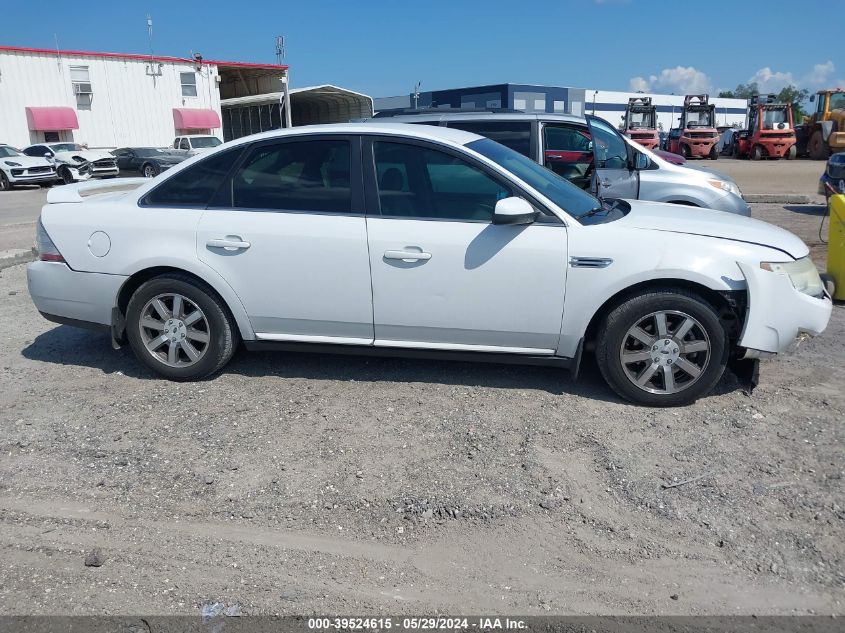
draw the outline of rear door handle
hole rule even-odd
[[[408,262],[423,260],[430,260],[432,256],[430,253],[418,251],[390,250],[384,252],[384,259],[395,260],[400,260]]]
[[[221,248],[228,251],[243,250],[249,249],[251,245],[249,241],[244,241],[238,236],[227,236],[224,238],[219,238],[209,239],[206,244],[211,248]]]

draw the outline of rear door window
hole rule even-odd
[[[531,121],[517,121],[453,120],[447,122],[447,127],[459,129],[486,137],[510,148],[526,156],[531,158]]]
[[[590,188],[594,157],[591,135],[586,127],[561,124],[546,124],[543,129],[543,146],[544,166],[586,191]]]
[[[352,208],[350,142],[346,140],[304,140],[257,146],[252,149],[235,175],[232,182],[232,205],[237,208],[345,213],[350,213]]]

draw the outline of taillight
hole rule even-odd
[[[65,262],[65,260],[49,236],[39,218],[36,230],[36,246],[38,253],[38,257],[40,261],[60,262]]]

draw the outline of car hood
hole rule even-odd
[[[25,168],[34,167],[52,166],[51,163],[42,157],[33,157],[22,155],[23,156],[4,157],[0,158],[4,167],[9,167],[6,162],[16,163]]]
[[[683,205],[629,200],[631,211],[617,223],[633,228],[644,229],[710,237],[759,245],[779,250],[796,259],[809,255],[809,249],[800,238],[785,230],[762,221],[729,213]]]
[[[78,156],[86,161],[91,162],[104,159],[108,159],[115,160],[115,157],[109,153],[89,150],[84,150],[80,151],[70,151],[54,152],[57,160],[69,162],[76,162],[73,157]]]

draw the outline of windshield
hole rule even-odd
[[[0,157],[11,157],[22,156],[22,154],[16,150],[11,147],[7,146],[0,146]]]
[[[55,152],[64,152],[81,151],[85,151],[85,148],[77,144],[73,143],[59,143],[57,144],[49,145],[50,149]]]
[[[831,93],[829,100],[829,110],[841,109],[845,109],[845,93]]]
[[[654,124],[652,114],[651,112],[629,112],[629,119],[628,128],[653,128]]]
[[[691,128],[696,127],[712,127],[711,115],[710,111],[707,110],[703,111],[687,111],[687,127]]]
[[[194,148],[211,148],[216,147],[222,144],[222,143],[218,138],[214,137],[196,137],[190,139],[191,146]]]
[[[787,113],[785,109],[766,109],[764,112],[764,126],[770,128],[774,124],[787,122]]]
[[[548,198],[563,210],[578,219],[596,209],[603,209],[598,199],[572,184],[567,180],[519,153],[489,139],[483,139],[466,144],[468,148],[475,151],[498,164]]]
[[[157,148],[136,148],[133,150],[137,156],[142,157],[149,157],[169,153],[164,150]]]

